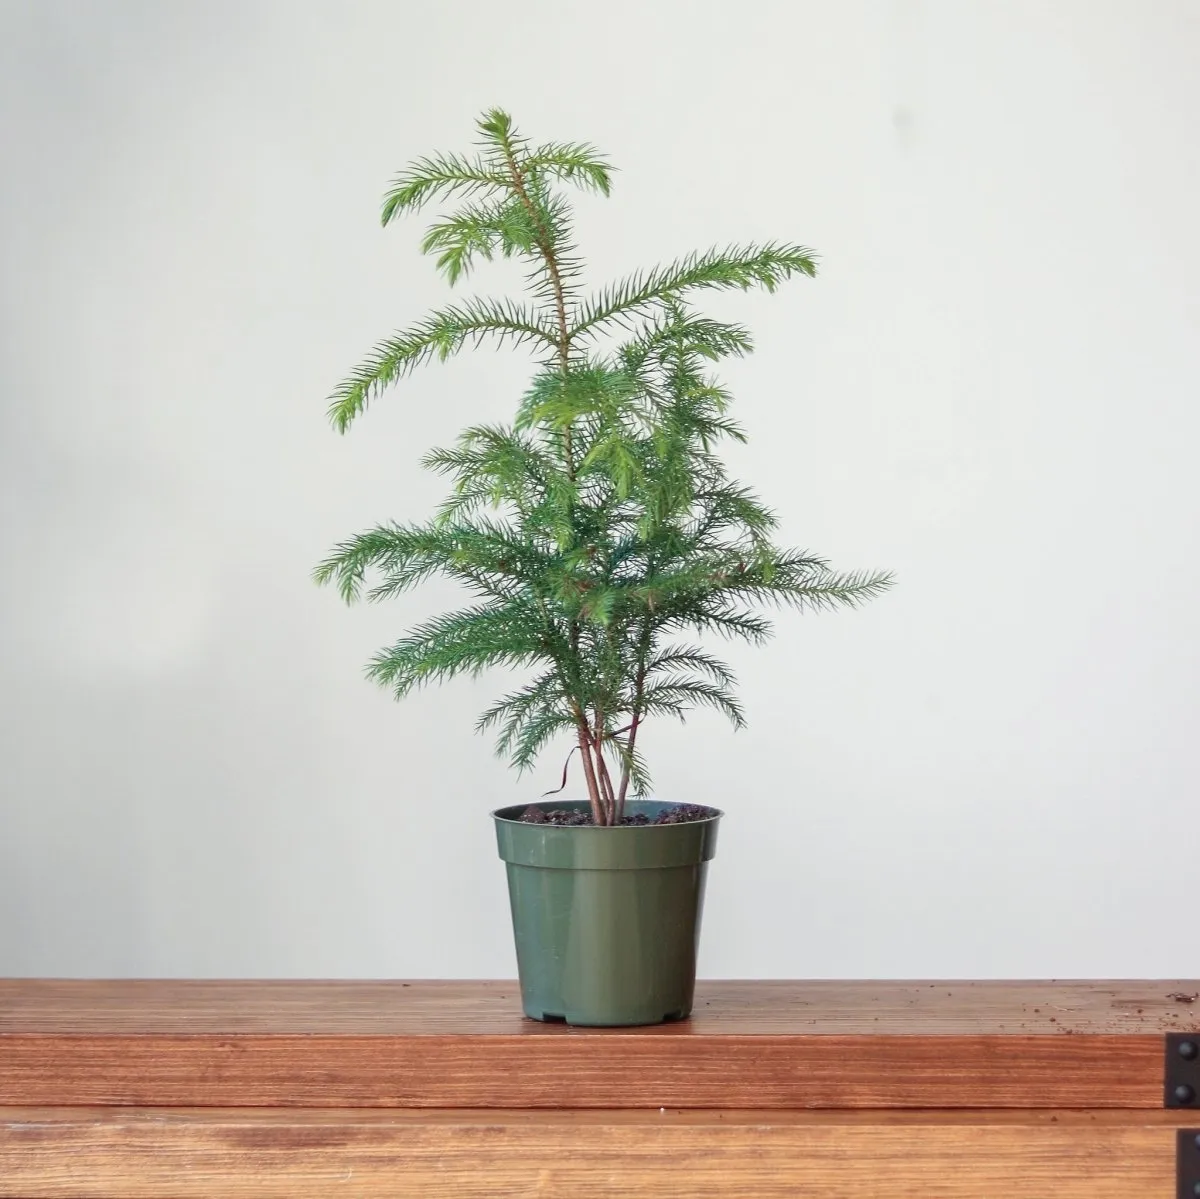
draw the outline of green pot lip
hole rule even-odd
[[[531,829],[553,829],[559,833],[600,833],[620,832],[627,833],[644,832],[651,829],[672,830],[714,823],[726,815],[723,810],[704,804],[694,805],[706,808],[709,814],[702,819],[672,824],[621,825],[611,826],[583,825],[557,825],[527,822],[520,819],[518,815],[532,806],[551,808],[589,808],[587,801],[571,800],[556,802],[534,801],[530,803],[508,805],[494,810],[488,815],[498,823],[513,825]],[[678,801],[648,800],[631,800],[626,803],[626,810],[637,810],[638,805],[649,803],[662,809],[678,806]]]

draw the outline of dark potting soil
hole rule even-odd
[[[684,823],[708,819],[711,814],[711,809],[696,805],[681,804],[662,810],[653,820],[643,813],[625,815],[619,823],[624,826],[661,825]],[[593,826],[594,822],[592,814],[589,810],[570,809],[544,809],[531,804],[522,814],[521,821],[528,823],[548,823],[561,826]]]

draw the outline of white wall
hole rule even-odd
[[[701,973],[712,976],[1168,976],[1200,973],[1194,924],[1200,880],[1196,729],[1200,720],[1198,482],[1200,8],[1191,0],[644,0],[415,3],[278,0],[27,0],[2,6],[2,462],[4,716],[0,754],[0,974],[502,976],[514,972],[503,885],[486,811],[552,786],[558,762],[518,784],[470,727],[494,687],[464,683],[397,706],[359,677],[371,651],[452,595],[435,589],[386,609],[346,610],[306,578],[332,541],[380,519],[420,517],[441,490],[415,463],[465,423],[508,413],[526,370],[519,358],[485,355],[419,374],[340,440],[324,423],[325,394],[365,348],[445,294],[416,248],[420,224],[379,231],[376,205],[390,174],[420,152],[464,146],[480,109],[505,105],[534,137],[594,139],[623,168],[613,200],[585,202],[581,222],[598,279],[711,243],[778,236],[817,246],[824,273],[773,297],[722,297],[718,308],[753,325],[760,351],[727,373],[755,439],[737,466],[780,510],[788,538],[847,566],[894,568],[899,588],[861,613],[783,619],[772,649],[735,652],[752,728],[735,736],[707,718],[651,741],[661,796],[719,804],[729,812],[712,878]]]

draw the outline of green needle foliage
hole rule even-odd
[[[560,143],[532,146],[497,109],[479,120],[480,148],[474,156],[436,155],[415,162],[395,180],[384,201],[383,224],[439,199],[460,205],[430,227],[422,246],[452,284],[467,276],[481,259],[516,258],[529,268],[524,300],[473,299],[437,311],[378,345],[334,392],[329,417],[344,432],[379,394],[420,365],[487,342],[531,347],[539,364],[510,424],[468,427],[452,447],[430,451],[423,465],[451,480],[452,490],[431,521],[381,525],[339,544],[314,573],[318,582],[335,584],[345,601],[387,599],[438,575],[461,583],[473,603],[422,624],[375,657],[367,674],[399,697],[427,684],[496,667],[519,668],[530,680],[483,712],[477,728],[496,732],[498,752],[526,771],[552,740],[566,734],[578,750],[595,823],[619,823],[628,794],[645,795],[651,781],[637,740],[645,720],[708,706],[739,726],[745,722],[730,669],[699,643],[711,634],[763,643],[772,632],[764,607],[819,609],[857,605],[890,585],[887,573],[834,573],[820,557],[774,545],[775,518],[754,493],[730,478],[716,450],[724,439],[745,440],[729,413],[730,398],[709,373],[714,361],[751,351],[747,330],[703,317],[691,304],[703,289],[773,289],[794,276],[815,275],[813,252],[792,244],[709,249],[585,294],[582,262],[572,234],[568,186],[609,194],[611,166],[589,145]]]

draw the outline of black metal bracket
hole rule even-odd
[[[1200,1194],[1200,1129],[1179,1129],[1177,1136],[1177,1199],[1196,1199]]]
[[[1192,1034],[1167,1034],[1166,1043],[1164,1106],[1168,1108],[1181,1109],[1200,1108],[1200,1033]]]

